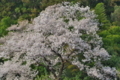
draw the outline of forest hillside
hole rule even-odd
[[[9,0],[1,0],[0,3],[0,61],[0,79],[3,80],[18,80],[16,79],[23,80],[119,80],[120,78],[120,22],[119,24],[120,18],[120,0],[88,0],[90,1],[84,0],[60,0],[62,1],[54,0],[15,0],[17,1]]]

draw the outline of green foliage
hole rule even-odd
[[[20,13],[20,8],[15,8],[15,12],[17,13]]]
[[[1,57],[0,60],[0,64],[5,62],[6,61],[11,60],[6,58]]]
[[[114,11],[111,15],[112,20],[114,25],[116,25],[120,26],[120,6],[115,6],[114,9]]]
[[[74,27],[75,26],[69,26],[68,30],[69,29],[71,31],[73,31]]]
[[[11,21],[10,17],[5,17],[0,21],[2,22],[0,22],[2,26],[10,26],[11,22]]]
[[[120,66],[119,62],[120,64],[120,58],[116,57],[114,53],[114,57],[113,55],[108,61],[104,61],[103,64],[107,66],[108,65],[111,67],[117,66],[116,67],[118,70]]]
[[[27,63],[28,62],[24,61],[20,64],[22,65],[26,65]]]
[[[24,14],[25,13],[27,12],[27,8],[23,7],[22,6],[21,10]]]
[[[107,18],[105,11],[104,3],[98,3],[95,8],[95,12],[98,16],[97,15],[97,20],[98,18],[100,23],[101,23],[100,29],[103,29],[101,30],[106,29],[110,26],[110,23],[108,19]]]
[[[99,35],[103,37],[103,39],[104,45],[108,46],[112,46],[116,44],[120,44],[120,27],[118,26],[111,26],[108,30],[104,30],[99,33]]]
[[[110,32],[108,30],[104,30],[100,32],[99,35],[103,37],[107,37],[105,36],[110,35]]]
[[[117,70],[120,70],[120,63],[119,65],[120,61],[120,53],[119,55],[120,51],[120,27],[118,26],[111,26],[109,29],[101,31],[99,34],[99,35],[103,37],[104,46],[110,54],[111,56],[111,58],[107,61],[102,62],[103,64],[107,66],[108,65],[112,67],[116,67]]]
[[[43,75],[40,77],[38,76],[34,79],[37,80],[54,80],[50,78],[49,75]]]
[[[31,69],[31,70],[35,70],[39,72],[38,73],[36,77],[35,76],[35,80],[46,80],[49,76],[49,73],[44,65],[44,63],[43,65],[42,63],[38,65],[34,64],[30,65]],[[44,79],[44,78],[45,78],[46,79]],[[49,79],[48,78],[48,80],[49,80]],[[51,80],[51,79],[50,78],[50,80]]]
[[[103,41],[107,42],[103,44],[108,45],[110,45],[111,46],[120,42],[120,36],[118,35],[110,35],[106,36],[106,38],[103,38]]]
[[[30,14],[24,14],[20,16],[17,21],[20,22],[18,21],[22,21],[26,19],[30,20],[31,19],[29,15]]]
[[[42,72],[45,74],[41,74],[40,76],[40,74],[35,77],[35,80],[53,80],[48,76],[50,76],[44,67]],[[40,69],[42,69],[41,66]]]
[[[68,75],[70,76],[63,76],[65,77],[61,80],[96,80],[92,78],[86,75],[88,74],[84,73],[84,71],[80,71],[82,72],[76,72],[74,76]],[[68,73],[70,74],[69,71]]]
[[[108,31],[112,34],[116,35],[120,35],[120,27],[118,26],[113,26],[109,28]]]
[[[0,37],[5,35],[9,32],[5,30],[8,28],[12,23],[16,23],[12,20],[11,19],[10,17],[4,17],[0,22]]]
[[[94,79],[87,75],[87,73],[83,70],[84,71],[80,71],[78,67],[74,65],[70,64],[72,63],[66,62],[65,66],[65,70],[62,75],[62,80],[94,80]],[[80,56],[81,55],[78,56],[79,58]],[[81,56],[81,57],[82,57],[83,56]]]
[[[68,23],[69,21],[69,19],[64,19],[64,22]]]
[[[82,12],[76,11],[76,14],[74,14],[78,17],[76,17],[78,21],[84,18],[81,13]]]

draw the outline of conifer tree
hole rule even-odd
[[[110,27],[110,23],[108,19],[107,18],[105,11],[104,3],[98,3],[95,8],[95,12],[97,15],[97,19],[99,19],[100,25],[100,29],[104,30],[102,29],[108,29],[106,28]]]

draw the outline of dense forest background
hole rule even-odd
[[[108,65],[112,67],[116,67],[117,71],[120,72],[120,0],[0,0],[0,37],[7,35],[8,31],[5,30],[9,27],[9,26],[13,24],[17,24],[19,21],[26,20],[26,19],[30,21],[28,22],[31,22],[33,18],[39,15],[39,13],[47,7],[54,4],[60,3],[64,1],[68,1],[73,3],[80,2],[81,4],[81,6],[88,6],[92,9],[90,10],[94,10],[97,15],[97,19],[99,19],[99,29],[100,29],[98,33],[102,38],[104,43],[103,47],[108,51],[111,56],[111,59],[107,61],[103,62],[103,64],[107,66]],[[86,74],[82,74],[85,72],[81,73],[76,73],[81,75],[81,79],[84,80],[91,80],[93,79],[87,78],[85,78]],[[71,75],[74,76],[76,72],[75,71],[71,72],[74,74],[68,74],[72,71],[69,69],[73,69],[73,67],[69,67],[68,69],[68,73],[67,73],[70,78]],[[120,77],[120,75],[118,72],[118,77]],[[40,67],[36,69],[39,69],[40,71]],[[33,68],[36,66],[32,66]],[[0,60],[2,60],[1,58]],[[44,69],[43,70],[44,72]],[[42,70],[41,71],[42,73]],[[40,74],[41,76],[41,73]]]

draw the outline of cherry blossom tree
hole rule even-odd
[[[43,11],[41,12],[39,16],[35,18],[31,24],[25,23],[28,21],[23,21],[21,26],[21,24],[20,24],[12,26],[6,29],[10,31],[8,35],[4,37],[0,38],[0,58],[1,62],[0,67],[0,75],[1,79],[5,78],[7,80],[15,80],[19,77],[19,80],[32,80],[36,76],[38,71],[31,71],[30,65],[32,64],[37,65],[43,66],[48,69],[53,77],[52,78],[56,80],[60,80],[61,75],[64,73],[65,67],[65,62],[68,62],[78,67],[80,71],[84,70],[88,75],[94,78],[101,80],[111,80],[115,79],[116,75],[116,71],[115,68],[111,68],[107,66],[102,65],[101,61],[107,60],[111,57],[110,56],[104,48],[102,48],[102,39],[97,35],[96,31],[98,31],[98,26],[97,28],[98,23],[96,19],[95,18],[96,16],[93,11],[91,11],[89,7],[80,7],[79,3],[74,4],[67,2],[66,2],[59,4],[51,6],[50,6]],[[94,64],[91,66],[87,64],[92,64],[90,63]],[[22,65],[24,61],[26,64]],[[79,55],[83,56],[82,59]]]

